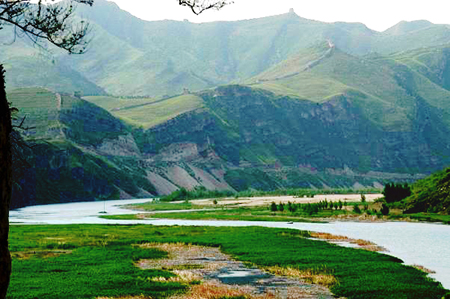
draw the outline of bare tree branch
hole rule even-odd
[[[189,7],[194,14],[198,15],[205,11],[205,10],[212,9],[216,9],[218,10],[222,8],[226,5],[234,3],[232,2],[234,1],[224,0],[177,0],[179,4],[180,5]]]
[[[54,0],[39,0],[38,3],[31,3],[30,0],[0,0],[0,30],[6,25],[13,25],[15,29],[18,29],[34,43],[38,45],[40,41],[46,40],[57,47],[66,50],[72,54],[80,54],[86,51],[86,48],[89,42],[86,38],[90,28],[88,23],[84,21],[72,22],[73,14],[75,10],[75,4],[78,3],[92,5],[94,0],[72,0],[67,2],[54,4]]]

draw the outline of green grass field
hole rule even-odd
[[[147,129],[173,118],[181,114],[203,107],[203,102],[201,98],[195,95],[188,94],[162,100],[155,98],[123,99],[125,98],[111,97],[86,97],[85,99],[109,111],[115,116],[135,126]]]
[[[127,98],[108,96],[87,96],[82,98],[86,100],[109,111],[117,109],[125,108],[131,106],[148,104],[158,100],[157,98]]]
[[[202,205],[194,205],[196,204],[190,202],[174,203],[161,202],[157,201],[156,202],[150,201],[150,202],[139,204],[135,204],[125,205],[124,208],[137,210],[148,211],[156,211],[179,210],[183,210],[198,209],[207,208],[206,206]]]
[[[287,222],[291,221],[296,222],[323,222],[312,218],[307,218],[307,215],[303,216],[298,215],[294,216],[287,213],[283,215],[281,212],[277,213],[273,213],[267,210],[245,209],[241,209],[231,209],[211,211],[197,211],[182,213],[184,212],[164,213],[160,213],[144,214],[146,219],[158,219],[162,218],[167,219],[201,220],[214,220],[259,221],[272,221]],[[138,215],[129,214],[125,215],[120,215],[102,216],[100,218],[120,220],[137,220],[142,219],[137,216]]]
[[[169,277],[175,275],[167,271],[141,270],[135,267],[133,262],[142,259],[152,259],[165,257],[166,253],[156,250],[143,250],[132,245],[150,242],[179,242],[218,247],[224,252],[239,260],[264,267],[276,266],[297,268],[301,270],[312,269],[327,269],[327,273],[333,274],[338,282],[330,289],[338,296],[351,298],[396,298],[439,299],[447,292],[436,282],[429,279],[425,273],[411,267],[402,265],[399,259],[387,255],[354,249],[341,247],[324,242],[307,239],[308,233],[294,230],[253,227],[240,228],[190,227],[162,227],[142,225],[131,226],[73,225],[67,226],[11,226],[10,245],[13,257],[13,273],[7,298],[31,299],[74,298],[94,298],[104,296],[113,297],[142,294],[156,298],[164,298],[173,293],[186,290],[189,285],[178,283],[162,283],[151,281],[153,277]]]

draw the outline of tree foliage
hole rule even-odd
[[[359,204],[355,204],[353,207],[353,212],[358,213],[356,214],[361,214],[362,212],[359,206],[357,205]]]
[[[277,206],[275,202],[272,202],[270,208],[271,211],[274,212],[278,211],[278,210]]]
[[[383,215],[388,215],[390,211],[389,207],[384,203],[383,203],[380,211],[382,214]]]
[[[399,183],[389,183],[385,185],[383,192],[382,192],[385,197],[386,202],[389,203],[397,202],[402,200],[411,195],[411,191],[410,186],[406,183],[403,184]]]

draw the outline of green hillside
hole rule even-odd
[[[351,98],[353,103],[361,108],[365,116],[375,124],[382,127],[386,130],[410,131],[417,116],[417,101],[424,101],[445,116],[450,114],[450,93],[441,86],[420,72],[404,63],[404,53],[385,57],[371,57],[361,58],[350,55],[333,46],[325,43],[299,52],[294,56],[251,79],[245,82],[255,88],[260,88],[274,92],[280,95],[293,96],[315,102],[322,103],[340,96]],[[443,116],[442,120],[448,123],[449,118]],[[429,69],[436,69],[432,64]]]
[[[51,92],[51,91],[39,88],[29,88],[25,89],[19,89],[8,92],[8,98],[12,105],[20,109],[19,117],[26,117],[26,126],[35,128],[25,132],[25,140],[30,141],[34,141],[43,140],[48,141],[65,139],[66,137],[74,142],[82,144],[97,145],[101,143],[105,139],[113,139],[119,136],[127,133],[127,128],[118,120],[102,109],[83,100],[69,96]]]
[[[400,53],[390,56],[398,62],[406,65],[417,72],[426,77],[431,81],[445,89],[450,91],[450,68],[449,64],[450,52],[450,48],[447,44],[443,46],[427,48],[424,48]]]
[[[17,56],[8,59],[2,60],[4,64],[6,72],[7,88],[12,89],[22,87],[45,87],[58,92],[69,93],[80,92],[85,95],[98,95],[105,94],[105,90],[88,80],[82,75],[69,67],[53,62],[43,57],[27,56]],[[38,76],[34,70],[43,70]]]
[[[395,25],[392,31],[388,30],[378,35],[372,40],[373,44],[372,51],[380,53],[387,54],[403,51],[418,49],[424,47],[431,47],[448,44],[450,36],[450,27],[447,25],[441,25],[435,24],[425,21],[416,21],[412,22],[408,22],[397,24],[398,30]]]
[[[113,97],[86,97],[87,100],[109,111],[115,116],[137,127],[150,128],[154,126],[167,121],[179,115],[203,107],[203,102],[201,98],[195,95],[188,94],[165,99],[146,98],[128,99]]]
[[[419,181],[412,185],[412,195],[406,199],[406,213],[417,213],[422,212],[437,213],[441,213],[446,215],[450,215],[450,168],[447,168]]]
[[[388,131],[385,123],[375,122],[366,109],[380,109],[379,103],[357,93],[348,92],[320,103],[276,94],[261,89],[235,85],[221,87],[214,90],[198,93],[204,102],[205,109],[182,114],[168,122],[146,129],[134,131],[141,151],[144,155],[156,155],[171,145],[179,143],[193,143],[202,148],[210,148],[221,158],[237,167],[262,167],[264,173],[277,167],[292,167],[298,170],[328,172],[332,173],[331,169],[339,169],[338,173],[345,174],[346,167],[357,173],[369,173],[373,171],[384,173],[425,173],[441,168],[449,162],[446,136],[449,132],[449,128],[439,111],[424,101],[416,102],[420,107],[411,119],[406,130],[404,126],[391,126]],[[286,179],[287,184],[302,181],[293,178],[299,174],[292,174],[291,179]],[[306,177],[305,173],[299,177]]]
[[[101,108],[83,100],[54,93],[44,89],[34,88],[11,90],[7,97],[14,107],[19,108],[19,119],[26,116],[24,126],[33,128],[22,133],[23,137],[33,149],[23,149],[26,159],[31,167],[26,170],[20,182],[20,189],[15,187],[11,207],[15,208],[26,205],[88,200],[117,199],[126,196],[149,196],[156,193],[153,185],[146,178],[146,172],[139,167],[136,160],[123,156],[114,157],[98,151],[105,143],[124,138],[130,133],[130,129],[120,121]]]

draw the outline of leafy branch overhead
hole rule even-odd
[[[226,5],[234,3],[232,2],[234,1],[222,0],[219,1],[215,0],[178,0],[180,6],[186,6],[190,8],[194,14],[198,15],[204,11],[210,9],[216,9],[218,10],[222,8]]]
[[[11,26],[14,31],[14,39],[18,36],[27,36],[33,43],[38,44],[40,40],[47,40],[52,44],[67,51],[72,54],[80,54],[85,52],[88,42],[86,36],[89,30],[89,24],[84,21],[71,22],[75,8],[75,2],[92,5],[94,0],[75,0],[63,2],[55,4],[55,0],[40,0],[36,3],[33,3],[29,0],[0,0],[0,30]]]

